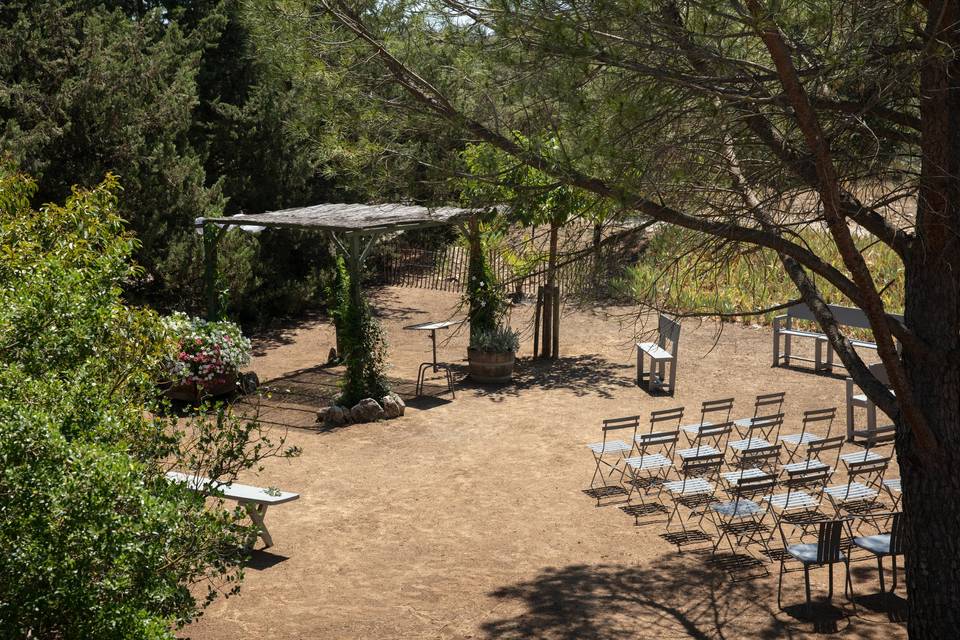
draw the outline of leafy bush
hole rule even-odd
[[[75,190],[64,206],[48,205],[36,212],[28,204],[36,186],[28,179],[0,165],[0,461],[0,545],[5,551],[0,567],[0,637],[112,640],[170,639],[220,593],[235,593],[242,578],[242,544],[253,529],[243,524],[241,509],[227,510],[222,503],[206,505],[204,496],[166,481],[164,471],[174,467],[226,482],[270,456],[296,454],[262,438],[256,421],[233,418],[223,405],[211,414],[185,421],[156,417],[156,381],[171,346],[161,319],[154,312],[125,305],[121,286],[139,273],[129,259],[137,244],[116,212],[117,181],[111,176],[93,191]]]
[[[188,316],[182,312],[164,318],[164,324],[176,342],[176,352],[165,359],[166,371],[174,384],[224,384],[251,360],[251,342],[242,334],[240,327],[229,321],[214,322]]]
[[[498,326],[493,329],[481,331],[471,336],[469,348],[485,352],[502,353],[516,352],[519,348],[519,333],[509,327],[502,326]]]
[[[346,313],[343,319],[343,361],[346,367],[344,377],[341,382],[342,392],[337,404],[351,407],[365,397],[380,399],[390,391],[385,374],[386,343],[382,329],[376,318],[371,314],[368,304],[362,300],[356,305],[349,296]]]

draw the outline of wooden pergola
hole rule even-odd
[[[221,314],[216,288],[217,272],[217,248],[220,240],[227,229],[235,225],[253,233],[268,228],[279,228],[313,230],[327,233],[345,257],[351,278],[351,295],[355,303],[360,303],[361,291],[360,286],[363,262],[376,239],[385,234],[452,224],[475,214],[474,210],[451,207],[430,208],[416,205],[386,204],[372,205],[339,203],[287,209],[266,213],[228,217],[198,218],[195,224],[202,229],[204,240],[205,275],[208,318],[214,319]]]

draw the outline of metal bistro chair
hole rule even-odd
[[[716,424],[702,425],[694,436],[688,433],[691,447],[677,450],[677,455],[682,459],[704,455],[713,454],[725,455],[728,441],[733,429],[732,421]]]
[[[836,469],[840,462],[840,453],[846,438],[842,435],[825,438],[810,442],[807,446],[804,460],[787,464],[783,468],[786,472],[801,471],[810,471],[821,468]],[[829,455],[833,456],[832,465],[822,460]]]
[[[829,437],[836,414],[836,407],[831,408],[819,409],[804,411],[800,432],[779,436],[779,440],[784,446],[784,450],[787,455],[787,462],[792,463],[795,457],[799,455],[801,448],[813,442]],[[825,422],[826,434],[821,436],[811,432],[814,427],[822,428]]]
[[[659,482],[664,480],[672,464],[672,460],[679,437],[679,429],[684,411],[683,407],[671,409],[652,411],[650,415],[650,428],[648,433],[635,435],[634,446],[641,456],[631,456],[626,462],[631,471],[631,484],[642,491],[647,491]],[[638,472],[643,472],[643,478]]]
[[[706,401],[702,403],[701,410],[701,417],[699,422],[682,426],[681,430],[685,432],[687,436],[689,444],[692,446],[697,435],[702,428],[713,426],[717,424],[729,422],[734,402],[734,398],[727,398],[725,399]]]
[[[628,495],[627,490],[623,488],[623,478],[626,471],[626,461],[633,449],[633,440],[639,426],[639,415],[604,420],[602,428],[603,441],[586,444],[594,456],[595,464],[595,469],[587,494],[596,498],[598,507],[602,498],[618,495]],[[616,432],[630,432],[629,444],[620,439],[613,438]],[[609,485],[607,480],[617,472],[621,473],[617,485]],[[596,480],[599,475],[602,484],[597,487]],[[605,474],[601,467],[606,467],[609,471]]]
[[[883,475],[889,465],[889,458],[883,458],[879,460],[869,460],[862,462],[848,463],[848,479],[846,483],[824,488],[824,492],[832,505],[838,518],[843,511],[855,515],[861,515],[880,510],[884,508],[878,499]]]
[[[879,582],[881,595],[886,593],[884,577],[883,558],[887,555],[891,556],[893,580],[891,587],[891,593],[896,590],[897,580],[897,563],[896,556],[905,554],[902,520],[902,513],[897,512],[886,514],[873,514],[873,518],[892,518],[890,532],[867,536],[853,537],[853,544],[867,551],[876,556],[878,565]]]
[[[770,510],[769,502],[764,506],[762,498],[770,494],[778,482],[774,474],[762,474],[752,477],[743,477],[728,491],[732,499],[722,502],[715,502],[709,506],[711,516],[720,535],[712,549],[715,553],[723,540],[727,540],[731,553],[736,554],[733,539],[736,538],[736,544],[746,546],[753,542],[758,542],[769,552],[767,540],[770,529],[764,521]]]
[[[780,565],[777,600],[779,610],[784,609],[781,604],[783,576],[786,572],[786,563],[789,557],[802,563],[804,574],[806,601],[806,609],[808,616],[812,609],[811,591],[809,571],[813,567],[828,566],[829,580],[828,602],[833,600],[833,564],[844,563],[846,570],[845,593],[856,611],[856,605],[853,599],[853,584],[850,572],[850,557],[842,551],[841,536],[849,519],[837,519],[818,523],[817,543],[789,543],[781,523],[779,529],[785,552],[780,557]]]
[[[780,414],[782,418],[782,410],[785,397],[785,392],[774,393],[757,395],[755,399],[754,416],[733,420],[738,431],[742,431],[750,426],[751,421],[757,418]]]
[[[723,462],[723,457],[717,453],[684,459],[679,472],[682,479],[666,482],[662,486],[672,498],[673,506],[667,521],[666,528],[669,533],[673,519],[678,517],[682,531],[687,532],[685,523],[698,515],[698,527],[702,521],[710,504],[715,501],[715,483]],[[681,506],[689,510],[685,519],[680,511]]]

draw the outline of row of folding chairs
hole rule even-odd
[[[758,396],[752,417],[731,421],[733,399],[707,401],[703,403],[699,422],[683,425],[683,407],[651,412],[648,432],[640,433],[640,415],[604,420],[602,441],[588,444],[594,456],[595,468],[590,487],[599,504],[602,498],[626,493],[629,501],[635,492],[665,481],[668,473],[688,460],[696,460],[706,456],[720,456],[730,469],[767,471],[773,473],[782,470],[787,473],[837,468],[841,461],[847,465],[863,462],[881,462],[885,457],[874,449],[893,443],[893,432],[881,432],[867,442],[864,451],[842,454],[845,436],[830,436],[837,408],[819,409],[805,412],[799,432],[784,435],[780,433],[783,422],[782,404],[785,393]],[[899,491],[899,483],[891,479],[887,489]],[[682,432],[686,437],[686,447],[678,448]],[[777,413],[762,412],[772,405]]]

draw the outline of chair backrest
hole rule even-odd
[[[901,555],[905,553],[905,547],[902,521],[902,513],[898,512],[893,514],[892,519],[890,535],[890,553],[893,555]]]
[[[752,438],[757,431],[764,437],[762,438],[776,440],[783,422],[784,414],[778,412],[777,414],[757,416],[751,419],[747,429],[747,438]]]
[[[804,468],[792,470],[787,470],[787,479],[782,483],[789,489],[797,489],[815,487],[823,487],[829,480],[834,470],[830,467],[814,467],[812,468]]]
[[[730,421],[706,426],[702,426],[693,437],[692,443],[698,448],[709,445],[715,446],[719,450],[724,451],[726,447],[726,442],[733,430],[734,426],[733,422]]]
[[[701,425],[705,422],[729,422],[734,403],[734,398],[726,398],[724,399],[706,401],[702,403],[701,412]],[[710,420],[707,416],[711,416]]]
[[[867,431],[863,444],[868,451],[874,448],[894,444],[896,439],[896,429],[892,425],[887,427],[882,427]]]
[[[764,496],[770,494],[774,489],[777,483],[777,478],[776,474],[767,473],[750,477],[741,477],[731,491],[732,494],[737,497],[751,498],[757,496]]]
[[[609,433],[620,430],[628,430],[632,431],[628,442],[632,442],[636,435],[640,422],[640,415],[631,416],[607,419],[604,419],[602,428],[603,434],[603,442],[606,443]]]
[[[719,473],[721,468],[724,463],[724,458],[723,454],[705,454],[688,457],[684,459],[681,465],[680,472],[685,478],[690,477],[716,477]]]
[[[841,435],[826,438],[810,442],[807,446],[807,461],[816,458],[821,459],[822,462],[827,463],[822,457],[831,452],[835,453],[832,467],[836,468],[838,464],[842,448],[845,441],[845,436]]]
[[[667,342],[671,343],[669,351],[676,357],[680,333],[680,324],[675,320],[670,318],[664,314],[660,314],[658,320],[658,345],[662,348],[667,349]]]
[[[771,415],[781,414],[782,406],[785,399],[785,392],[778,392],[776,393],[756,395],[755,402],[755,406],[754,417],[766,416]]]
[[[801,433],[805,433],[810,432],[812,428],[819,430],[826,426],[826,433],[824,437],[829,437],[836,414],[836,407],[831,408],[817,409],[805,411],[803,416]]]
[[[841,519],[821,522],[818,529],[817,550],[817,558],[816,560],[818,564],[827,564],[839,562],[841,558],[841,535],[847,521]]]
[[[782,445],[778,444],[773,445],[746,449],[742,450],[736,462],[737,466],[744,468],[751,466],[761,468],[769,467],[774,469],[779,462]]]
[[[650,432],[663,431],[679,431],[684,412],[684,407],[654,411],[650,413]]]
[[[891,458],[882,458],[878,460],[868,460],[860,462],[852,462],[848,464],[848,473],[849,481],[852,482],[861,477],[868,478],[874,483],[880,479],[887,468]]]

